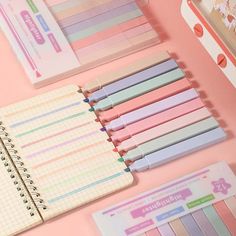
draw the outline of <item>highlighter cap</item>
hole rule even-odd
[[[134,171],[138,172],[141,172],[146,170],[149,169],[149,165],[146,159],[144,158],[139,160],[138,160],[133,163],[133,164],[129,166],[129,168],[131,172],[136,172]]]

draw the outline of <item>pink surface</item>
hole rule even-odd
[[[236,90],[228,81],[217,67],[213,61],[194,36],[182,18],[179,11],[181,0],[150,0],[151,6],[158,22],[158,29],[163,30],[162,35],[163,43],[155,47],[117,61],[71,78],[38,90],[32,88],[26,76],[2,33],[0,33],[0,53],[1,57],[0,61],[1,81],[0,104],[2,106],[39,94],[70,83],[83,84],[91,79],[98,74],[110,69],[114,69],[118,65],[125,64],[147,53],[154,53],[162,49],[167,50],[175,55],[178,59],[191,73],[191,80],[198,89],[209,107],[214,110],[214,113],[218,118],[229,134],[229,139],[223,143],[175,161],[160,168],[136,175],[136,185],[119,193],[110,196],[58,218],[23,234],[25,236],[33,236],[50,235],[65,236],[63,235],[76,236],[80,235],[87,236],[98,236],[99,233],[91,216],[93,212],[152,188],[157,187],[162,184],[193,171],[221,160],[226,160],[236,172],[236,148],[235,141],[236,127],[235,123],[236,117]]]

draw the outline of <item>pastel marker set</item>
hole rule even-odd
[[[101,0],[97,1],[91,0],[70,0],[64,1],[44,0],[0,0],[0,25],[6,35],[32,83],[34,86],[39,87],[96,66],[142,49],[155,44],[159,42],[158,35],[152,26],[152,19],[146,14],[144,15],[143,8],[147,10],[144,1],[134,0]]]
[[[133,198],[129,199],[107,208],[93,214],[94,219],[102,235],[107,236],[111,235],[118,236],[201,236],[205,235],[212,236],[230,236],[236,234],[236,229],[235,225],[236,221],[236,178],[229,166],[224,162],[219,162],[161,186],[157,188],[141,194]]]
[[[227,139],[227,133],[204,103],[176,59],[168,51],[159,51],[97,76],[82,87],[71,84],[20,102],[0,108],[0,202],[0,236],[16,235],[53,219],[76,208],[81,207],[131,186],[134,180],[134,172],[143,172],[166,164],[198,151],[208,148]],[[160,43],[159,30],[148,0],[0,0],[0,26],[30,80],[32,85],[38,88]],[[236,236],[236,178],[230,167],[223,161],[204,168],[93,214],[93,218],[103,236]],[[224,73],[236,88],[235,72],[236,60],[236,0],[218,1],[183,0],[181,10],[183,16],[201,42]]]
[[[217,143],[226,139],[226,134],[201,100],[198,93],[186,78],[183,70],[179,68],[178,63],[166,52],[162,52],[150,56],[152,59],[152,64],[146,64],[142,65],[140,61],[136,62],[136,71],[132,68],[117,71],[113,71],[100,77],[88,84],[82,89],[87,96],[84,102],[89,102],[92,106],[91,111],[95,111],[99,119],[110,136],[109,140],[113,142],[116,147],[113,151],[118,152],[123,156],[118,161],[130,163],[126,171],[142,171],[162,165],[168,162]]]

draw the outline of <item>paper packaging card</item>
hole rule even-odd
[[[236,194],[236,180],[235,176],[229,167],[225,162],[220,162],[169,183],[158,188],[150,191],[111,207],[96,213],[93,216],[103,236],[132,236],[139,235],[168,222],[217,202],[228,198]]]
[[[39,84],[47,79],[52,78],[56,79],[61,75],[80,67],[80,63],[71,48],[64,35],[43,1],[36,1],[28,0],[24,1],[20,0],[0,0],[0,23],[8,38],[17,53],[17,55],[22,63],[27,74],[34,85]]]

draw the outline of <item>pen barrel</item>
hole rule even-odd
[[[151,67],[145,70],[123,78],[111,84],[105,86],[100,90],[97,91],[93,93],[90,99],[92,99],[98,101],[104,98],[121,91],[131,87],[149,80],[153,78],[169,72],[178,68],[178,65],[173,58],[169,60]]]
[[[154,139],[183,128],[205,119],[211,117],[211,113],[206,109],[208,108],[202,108],[182,116],[176,118],[165,123],[146,130],[137,134],[133,135],[130,139],[122,141],[117,148],[122,151],[127,151],[132,149],[142,144]]]
[[[157,102],[185,91],[191,88],[191,85],[189,81],[185,78],[182,79],[177,81],[166,86],[162,87],[150,92],[143,95],[130,100],[118,105],[113,108],[109,110],[105,111],[99,113],[99,117],[102,122],[109,122],[119,117],[120,116],[133,111],[149,105],[153,103]]]
[[[219,125],[217,121],[212,117],[211,117],[209,118],[208,118],[188,126],[173,132],[167,134],[155,139],[149,141],[140,145],[136,148],[132,150],[131,150],[124,155],[124,160],[134,161],[157,151],[173,145],[182,141],[187,140],[213,129],[217,128]]]
[[[129,166],[131,172],[136,172],[134,171],[138,172],[141,172],[149,169],[149,165],[148,161],[144,158],[139,160],[135,162],[133,162],[135,163]]]
[[[103,99],[107,97],[107,94],[105,89],[104,88],[100,88],[102,89],[95,91],[94,94],[93,92],[91,96],[89,96],[89,102],[98,102],[98,101]]]
[[[208,147],[212,145],[216,144],[226,139],[227,135],[226,134],[222,128],[216,128],[207,132],[191,138],[171,146],[150,154],[146,156],[142,159],[136,161],[130,166],[130,170],[139,172],[142,171],[160,166],[169,162],[177,159],[183,156],[188,155],[192,153]]]
[[[170,97],[157,102],[151,104],[147,106],[134,111],[121,116],[118,118],[110,122],[106,127],[107,129],[116,130],[123,128],[125,126],[141,120],[154,115],[161,112],[179,105],[194,99],[198,97],[199,96],[197,92],[193,89],[190,89]]]
[[[185,76],[184,72],[180,69],[179,68],[164,74],[157,76],[146,81],[123,90],[111,95],[104,99],[98,102],[94,107],[95,110],[105,110],[132,99],[154,90],[162,87],[172,83],[183,78]]]

